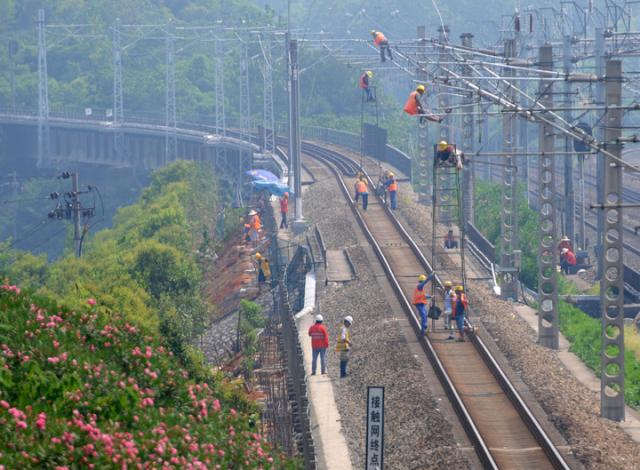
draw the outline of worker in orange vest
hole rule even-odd
[[[395,174],[389,171],[388,177],[384,184],[384,186],[389,193],[390,202],[390,206],[393,211],[397,208],[397,198],[398,184],[395,178]]]
[[[381,57],[381,62],[385,62],[386,58],[385,57],[385,49],[388,55],[389,60],[393,60],[390,48],[388,41],[382,32],[372,30],[371,33],[375,46],[379,48]]]
[[[371,91],[370,85],[370,81],[373,77],[373,71],[365,71],[360,77],[359,83],[359,87],[362,89],[365,94],[367,102],[371,102],[376,101]]]
[[[455,319],[458,330],[459,335],[458,342],[464,342],[464,323],[468,308],[468,301],[464,292],[464,287],[460,285],[455,288],[456,299],[454,305],[453,312],[453,316]]]
[[[355,201],[357,207],[357,202],[360,197],[362,198],[362,207],[365,212],[368,206],[368,190],[367,183],[362,175],[357,181],[355,185],[356,193]]]
[[[250,220],[250,237],[253,243],[254,247],[256,247],[258,243],[259,237],[259,233],[262,226],[260,217],[254,209],[249,212]]]
[[[280,200],[281,221],[280,225],[280,229],[284,228],[288,228],[287,217],[288,211],[289,197],[289,193],[285,192],[283,196]]]
[[[309,328],[308,333],[311,338],[312,344],[312,375],[316,374],[318,356],[320,356],[321,362],[321,373],[326,375],[326,353],[329,346],[329,336],[326,328],[323,324],[323,316],[319,314],[315,318],[315,324]]]
[[[441,122],[442,118],[437,117],[430,114],[426,113],[423,107],[421,101],[421,97],[425,94],[425,89],[424,85],[420,84],[416,88],[413,92],[411,92],[403,108],[404,112],[412,116],[420,115],[420,123],[422,123],[426,120],[437,122]]]
[[[413,302],[420,316],[421,324],[421,332],[423,335],[426,333],[428,325],[427,320],[427,303],[431,296],[427,294],[426,286],[433,277],[433,273],[428,276],[421,274],[418,279],[418,283],[414,291],[413,298]]]

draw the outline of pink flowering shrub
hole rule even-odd
[[[161,342],[147,334],[147,330],[118,315],[102,313],[89,306],[84,310],[69,310],[46,298],[34,298],[14,286],[2,285],[0,289],[0,468],[109,468],[278,469],[299,468],[299,463],[286,459],[268,446],[264,437],[256,433],[251,415],[256,409],[240,393],[217,377],[197,383]]]

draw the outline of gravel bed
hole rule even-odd
[[[574,453],[587,469],[637,469],[640,465],[640,445],[632,440],[618,425],[599,416],[599,394],[593,394],[566,369],[555,352],[536,344],[537,336],[527,323],[518,316],[511,305],[494,297],[493,293],[482,283],[470,281],[469,295],[474,316],[480,319],[516,372],[524,381],[558,430],[562,433]],[[398,213],[410,232],[426,244],[430,243],[431,223],[429,217],[429,208],[416,204],[413,196],[401,198],[405,207],[399,208]],[[410,194],[411,190],[405,186],[402,190]],[[500,318],[496,320],[496,312],[500,312]]]
[[[400,469],[414,469],[469,468],[468,462],[457,448],[450,424],[439,409],[421,369],[425,357],[414,357],[396,320],[380,286],[373,276],[362,275],[372,271],[365,250],[357,246],[353,220],[333,178],[326,178],[319,174],[320,180],[305,191],[305,215],[312,224],[319,224],[328,248],[333,249],[347,247],[357,270],[361,274],[360,279],[341,285],[329,284],[322,293],[319,307],[330,333],[329,374],[334,381],[334,391],[354,468],[364,468],[366,385],[383,385],[386,391],[385,462],[387,468]],[[354,323],[351,331],[354,345],[348,366],[349,377],[339,380],[339,357],[333,350],[343,316],[353,315]]]

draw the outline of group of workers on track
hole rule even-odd
[[[444,310],[442,313],[444,317],[444,326],[445,330],[452,330],[451,325],[451,318],[455,320],[459,336],[457,342],[464,342],[465,320],[468,309],[468,301],[462,285],[458,285],[454,289],[451,281],[445,281],[443,285],[445,290],[442,293]],[[427,293],[427,287],[430,281],[434,280],[434,274],[426,275],[423,274],[418,277],[418,282],[413,294],[413,303],[420,317],[421,333],[424,335],[428,330],[428,318],[439,319],[440,312],[433,300],[433,296]],[[447,340],[454,340],[454,336],[450,333]]]

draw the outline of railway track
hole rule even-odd
[[[303,153],[325,164],[336,178],[344,196],[350,203],[354,215],[382,265],[388,280],[419,338],[420,344],[438,376],[484,468],[535,469],[565,469],[570,468],[561,454],[509,380],[479,335],[473,333],[469,342],[455,343],[446,340],[448,332],[437,328],[426,336],[420,335],[420,325],[410,301],[418,274],[433,271],[427,260],[399,221],[375,195],[371,195],[368,211],[360,211],[353,204],[351,193],[356,173],[361,170],[356,162],[339,153],[305,141],[302,145]],[[372,188],[374,183],[369,179]]]

